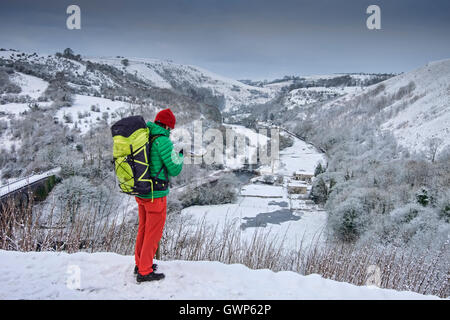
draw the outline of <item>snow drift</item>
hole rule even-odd
[[[124,256],[113,253],[78,253],[32,252],[0,251],[0,299],[270,299],[274,300],[281,299],[438,299],[433,296],[426,296],[411,292],[403,292],[372,287],[362,287],[325,279],[316,274],[305,276],[292,272],[273,272],[267,269],[253,270],[239,264],[227,265],[219,262],[203,261],[159,261],[159,270],[166,274],[166,278],[158,282],[137,284],[133,275],[134,261],[133,256]]]

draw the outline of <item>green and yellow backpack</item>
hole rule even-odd
[[[151,147],[154,141],[159,135],[150,136],[149,130],[142,116],[132,116],[122,119],[112,125],[111,130],[113,141],[113,155],[115,171],[121,191],[128,194],[137,196],[142,195],[147,195],[152,192],[158,190],[166,190],[168,187],[168,181],[157,178],[161,171],[157,173],[153,178],[150,174],[150,155]],[[165,169],[164,165],[161,170]]]

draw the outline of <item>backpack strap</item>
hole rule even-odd
[[[150,135],[149,148],[149,157],[151,153],[151,151],[152,145],[157,138],[161,136],[165,136],[162,134],[157,134],[155,135]],[[169,182],[169,178],[166,166],[163,164],[161,168],[157,174],[156,173],[155,178],[159,178],[158,177],[162,171],[163,170],[164,170],[165,178],[166,176],[166,181]]]
[[[150,135],[149,137],[150,149],[153,143],[156,139],[157,138],[161,136],[163,136],[163,134],[158,134],[154,135]]]

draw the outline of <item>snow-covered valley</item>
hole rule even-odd
[[[316,166],[320,161],[324,166],[326,162],[324,155],[318,151],[312,146],[295,137],[293,145],[281,151],[279,159],[273,166],[262,166],[258,170],[262,176],[258,176],[252,179],[250,183],[241,187],[236,203],[210,206],[194,206],[183,209],[182,215],[193,217],[196,221],[204,220],[213,226],[218,225],[220,229],[230,223],[240,226],[241,239],[250,240],[256,232],[266,232],[270,234],[268,241],[284,241],[284,247],[294,250],[303,247],[307,247],[325,239],[326,212],[308,199],[307,195],[311,187],[311,182],[297,181],[294,178],[295,173],[303,173],[313,175]],[[289,187],[297,182],[306,187],[304,194],[294,193],[289,193]],[[282,181],[273,182],[269,184],[264,182],[263,176],[282,177]]]
[[[385,244],[393,240],[385,235],[397,234],[413,248],[437,250],[436,256],[429,255],[415,260],[423,264],[407,268],[394,258],[385,265],[385,283],[390,283],[397,277],[419,273],[415,285],[409,286],[409,278],[402,278],[402,287],[420,292],[437,292],[446,298],[449,284],[442,281],[449,261],[447,248],[440,241],[448,236],[448,167],[444,152],[450,141],[449,98],[450,60],[438,61],[401,75],[353,74],[319,75],[262,83],[230,79],[200,68],[164,60],[117,57],[77,57],[72,54],[49,56],[2,50],[0,56],[0,127],[2,195],[16,182],[15,186],[22,187],[22,178],[34,173],[31,180],[40,178],[58,166],[62,180],[42,203],[36,206],[46,217],[51,213],[63,217],[68,212],[79,214],[98,231],[104,222],[110,235],[125,228],[131,235],[123,236],[124,246],[113,253],[65,253],[57,252],[25,253],[0,251],[0,299],[148,299],[150,291],[157,288],[155,299],[412,299],[436,298],[414,293],[363,287],[325,279],[316,274],[305,276],[289,271],[251,270],[241,264],[226,265],[215,261],[164,261],[158,261],[168,277],[162,283],[137,286],[132,275],[133,261],[130,255],[137,221],[137,205],[133,198],[119,193],[110,161],[111,156],[110,125],[126,115],[141,114],[150,122],[159,110],[170,106],[177,116],[177,128],[190,131],[193,123],[201,120],[205,129],[230,130],[246,137],[251,148],[258,141],[270,141],[256,129],[284,126],[296,134],[281,133],[286,145],[270,164],[244,165],[249,155],[238,151],[235,159],[218,166],[188,165],[174,183],[170,198],[171,222],[187,218],[192,236],[204,221],[210,230],[236,227],[240,241],[250,243],[256,233],[268,233],[267,244],[281,243],[284,249],[295,252],[300,247],[317,249],[326,244],[331,225],[338,234],[328,240],[341,240],[339,232],[349,237],[338,243],[344,247],[359,237],[373,244],[381,252]],[[67,285],[68,270],[80,270],[81,287],[74,289]],[[413,152],[427,151],[432,138],[439,139],[432,159]],[[185,195],[196,190],[213,194],[222,199],[218,202],[201,194],[186,201]],[[4,241],[6,248],[20,248],[21,239]],[[250,169],[252,178],[243,184],[238,173]],[[230,185],[220,185],[221,180],[230,172],[236,174]],[[315,263],[320,267],[328,261],[340,265],[339,257],[332,260],[325,259]],[[92,251],[104,251],[103,237],[100,233],[101,244]],[[68,224],[46,227],[58,230],[68,228]],[[173,245],[182,251],[189,241]],[[362,253],[359,249],[348,253],[347,258]],[[90,214],[94,211],[100,213],[96,221]],[[340,276],[332,273],[328,277],[334,280]],[[237,197],[222,197],[235,192]],[[85,234],[92,236],[89,225]],[[397,140],[405,150],[395,146]],[[170,231],[177,233],[176,224]],[[352,267],[359,261],[350,261]]]

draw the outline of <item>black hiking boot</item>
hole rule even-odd
[[[153,264],[152,267],[153,271],[156,271],[158,267],[158,266],[157,264]],[[138,273],[138,268],[135,264],[134,273],[136,276]]]
[[[141,275],[139,272],[137,275],[136,280],[138,283],[148,281],[160,280],[165,278],[165,276],[163,273],[159,273],[151,272],[152,273],[145,275]]]

